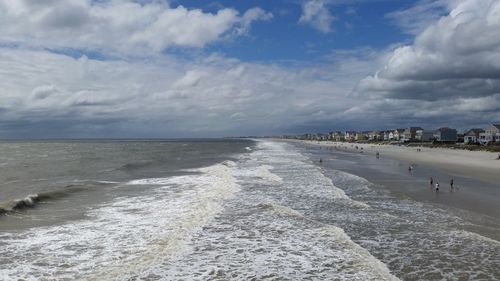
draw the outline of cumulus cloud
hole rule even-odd
[[[500,1],[492,0],[477,1],[473,0],[456,1],[449,13],[429,25],[420,33],[416,37],[413,44],[396,48],[390,53],[386,65],[371,76],[365,78],[356,86],[355,94],[364,97],[420,100],[427,101],[437,101],[455,99],[472,102],[476,99],[488,98],[493,103],[498,103],[498,98],[490,98],[500,93]],[[455,108],[465,110],[464,106]]]
[[[75,58],[46,51],[3,49],[0,55],[0,71],[2,75],[0,94],[0,120],[0,136],[17,136],[128,137],[132,136],[145,137],[214,136],[272,133],[294,131],[305,125],[323,126],[330,123],[334,115],[354,102],[347,96],[353,83],[367,73],[370,63],[354,55],[343,54],[321,66],[297,65],[291,68],[274,64],[254,63],[243,62],[216,54],[198,57],[189,62],[166,55],[152,61],[95,60],[84,57]]]
[[[327,6],[327,2],[324,0],[309,0],[303,4],[302,9],[302,14],[299,20],[300,23],[304,24],[308,24],[319,31],[325,33],[331,32],[331,23],[335,19],[331,14]]]
[[[102,50],[101,51],[130,53],[139,51],[148,52],[160,52],[169,47],[175,46],[188,47],[202,47],[212,42],[219,40],[226,34],[232,34],[241,35],[246,33],[254,21],[271,19],[272,15],[259,8],[253,8],[240,15],[238,11],[228,8],[223,8],[214,13],[206,13],[199,9],[188,9],[182,6],[173,8],[166,4],[155,1],[143,3],[129,0],[92,1],[88,0],[53,0],[45,1],[23,0],[14,1],[6,0],[0,0],[0,42],[6,44],[18,44],[30,46],[39,46],[47,48],[68,48]]]
[[[319,62],[289,62],[285,64],[241,61],[216,53],[199,53],[187,60],[161,51],[172,46],[201,47],[224,38],[246,35],[255,21],[270,20],[273,15],[257,7],[240,13],[234,10],[221,8],[215,13],[166,5],[156,1],[25,0],[15,1],[0,0],[0,74],[0,136],[101,137],[184,137],[262,134],[339,129],[380,129],[410,125],[442,125],[467,124],[478,126],[500,118],[500,3],[492,0],[477,1],[471,0],[447,1],[449,9],[445,16],[432,18],[425,28],[421,21],[414,41],[411,45],[391,47],[381,51],[365,48],[334,52]],[[327,8],[335,2],[312,0],[304,4],[301,22],[312,26],[323,32],[330,32],[333,18]],[[77,55],[71,56],[53,52],[50,48],[73,48],[125,54],[119,58],[99,60]],[[145,58],[131,57],[138,52],[146,52]],[[417,5],[431,5],[429,1],[421,1]]]

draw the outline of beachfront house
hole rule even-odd
[[[457,130],[446,127],[444,127],[437,129],[434,133],[434,139],[439,142],[451,142],[455,143],[456,142],[458,138],[457,134]]]
[[[315,140],[320,141],[324,141],[328,140],[328,134],[319,133],[315,135],[317,136],[316,137]]]
[[[486,131],[480,128],[473,128],[465,132],[464,137],[464,143],[469,144],[476,143],[480,142],[479,141],[480,134],[485,132]]]
[[[368,140],[376,141],[377,140],[381,140],[381,132],[379,131],[372,131],[368,133]]]
[[[400,141],[407,142],[416,140],[416,132],[419,130],[424,130],[420,127],[408,127],[410,128],[406,128],[403,133],[403,137],[401,138],[400,136]]]
[[[434,131],[430,130],[427,130],[421,129],[416,131],[415,139],[418,141],[425,142],[431,141],[433,139]]]
[[[354,141],[356,136],[356,132],[354,131],[346,131],[345,134],[345,141]]]
[[[389,134],[389,139],[387,139],[391,141],[394,140],[395,136],[394,138],[394,131],[391,131]]]
[[[393,131],[393,135],[391,139],[391,140],[400,141],[403,136],[403,132],[404,134],[405,129],[396,129]]]
[[[481,144],[498,143],[500,142],[500,124],[493,124],[486,128],[486,129],[484,133],[480,133],[479,137],[479,141]]]
[[[384,141],[388,141],[391,140],[390,135],[391,137],[392,131],[384,131],[383,134],[383,139]]]
[[[337,141],[343,141],[345,140],[344,135],[342,132],[338,131],[336,132],[335,132],[334,136],[334,140]]]
[[[335,136],[339,133],[341,132],[338,131],[331,131],[333,132],[329,132],[328,137],[328,139],[333,141],[335,140]]]
[[[329,140],[338,141],[343,141],[344,139],[344,134],[342,132],[338,131],[334,131],[329,133]]]

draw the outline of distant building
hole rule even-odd
[[[388,141],[392,139],[391,138],[392,131],[384,131],[383,134],[383,139],[384,141]]]
[[[345,135],[341,132],[340,131],[336,131],[335,133],[334,131],[333,138],[336,141],[344,141],[345,139]]]
[[[406,128],[403,133],[403,138],[400,137],[400,140],[405,141],[405,142],[412,141],[416,140],[416,132],[419,130],[424,130],[420,127],[408,127],[410,128]]]
[[[390,140],[392,140],[399,141],[403,136],[403,132],[404,134],[405,129],[396,129],[391,133],[393,134],[389,136]]]
[[[345,140],[348,141],[355,141],[356,137],[356,134],[358,134],[354,131],[346,131],[345,134]]]
[[[368,140],[376,141],[378,140],[382,140],[381,136],[381,132],[379,131],[372,131],[368,133]]]
[[[486,128],[486,129],[484,133],[480,133],[479,137],[479,141],[481,144],[496,143],[500,142],[500,124],[493,124]]]
[[[332,131],[334,132],[330,132],[329,135],[329,140],[336,141],[341,141],[338,139],[338,135],[339,136],[343,134],[339,131]]]
[[[319,133],[315,135],[315,140],[320,141],[324,141],[328,140],[328,134]]]
[[[356,141],[365,140],[367,139],[366,133],[364,132],[357,132],[355,136],[355,139]]]
[[[434,136],[434,131],[430,130],[426,130],[422,129],[416,131],[415,139],[418,141],[427,142],[432,140]]]
[[[458,138],[457,134],[457,130],[446,127],[444,127],[437,129],[434,133],[434,138],[436,141],[443,142],[456,142]]]
[[[474,128],[469,130],[464,133],[464,143],[470,144],[471,143],[478,143],[479,141],[480,134],[485,132],[486,131],[481,128]]]

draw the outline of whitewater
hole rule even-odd
[[[54,223],[16,229],[0,230],[0,280],[51,280],[332,280],[425,280],[464,278],[489,280],[499,277],[500,242],[461,227],[468,222],[450,212],[405,198],[394,197],[387,191],[358,176],[319,165],[312,154],[289,143],[273,141],[257,141],[251,145],[245,144],[229,157],[202,167],[180,169],[177,174],[161,176],[161,169],[151,177],[137,177],[124,180],[104,179],[97,188],[106,191],[107,197],[83,208],[83,216]],[[71,200],[71,194],[51,201],[40,200],[37,204],[4,216],[19,220],[42,209]],[[479,263],[469,256],[473,251],[482,257]]]

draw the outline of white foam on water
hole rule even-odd
[[[336,181],[341,182],[348,181],[352,182],[356,182],[356,184],[352,186],[358,192],[365,192],[370,191],[372,190],[368,187],[372,184],[367,180],[359,176],[342,171],[336,170],[334,172],[334,177]]]
[[[280,177],[282,185],[286,188],[295,188],[299,185],[308,187],[311,192],[311,196],[325,197],[343,200],[345,204],[356,206],[360,208],[371,208],[366,203],[352,199],[340,188],[334,185],[331,179],[325,176],[320,168],[310,162],[309,158],[303,155],[285,143],[260,141],[257,145],[258,150],[252,153],[252,160],[264,167],[269,166],[273,166],[273,173]]]
[[[405,280],[457,279],[494,280],[498,275],[500,246],[498,242],[469,231],[450,231],[451,227],[465,227],[463,220],[442,210],[428,208],[423,203],[377,195],[375,191],[366,192],[363,202],[352,200],[349,185],[369,185],[368,181],[339,172],[339,178],[325,176],[324,172],[290,145],[282,143],[258,142],[255,150],[239,158],[238,163],[230,161],[206,168],[189,170],[196,174],[166,178],[140,179],[127,183],[140,189],[147,185],[148,194],[136,197],[124,197],[87,212],[89,219],[65,225],[40,228],[17,234],[0,233],[0,248],[5,253],[0,259],[0,279],[23,278],[27,280],[54,279],[131,280],[396,280],[395,274]]]
[[[252,206],[246,204],[258,198],[246,197],[231,200],[230,209],[203,230],[196,234],[188,251],[174,260],[169,260],[159,266],[152,268],[139,278],[146,279],[156,276],[168,276],[173,280],[266,280],[329,280],[334,276],[336,280],[399,280],[388,271],[387,267],[350,239],[340,228],[311,221],[298,211],[276,203],[269,199]],[[240,208],[242,204],[250,208]]]
[[[186,176],[178,176],[162,178],[151,178],[132,180],[126,183],[128,185],[158,185],[165,186],[166,189],[169,185],[180,184],[191,183],[192,181],[192,175],[188,175]]]
[[[97,183],[108,184],[117,184],[121,182],[113,181],[100,180],[96,182],[99,182]]]
[[[256,207],[267,209],[271,209],[278,214],[284,216],[291,216],[299,218],[305,219],[304,215],[299,212],[288,207],[277,204],[272,201],[268,200],[265,202],[259,203]]]
[[[277,182],[279,183],[283,182],[283,179],[270,171],[273,167],[269,165],[262,165],[257,168],[257,173],[260,178],[273,182]]]
[[[37,228],[21,233],[5,233],[0,236],[5,243],[2,247],[2,255],[0,259],[0,279],[5,280],[18,279],[88,279],[103,280],[126,279],[157,263],[182,251],[184,243],[191,235],[215,217],[222,209],[221,203],[231,197],[239,190],[239,186],[235,181],[230,167],[226,163],[198,169],[199,175],[176,177],[161,179],[147,179],[133,182],[147,184],[152,182],[165,185],[151,190],[151,194],[135,197],[124,197],[87,212],[89,219],[58,226]]]
[[[251,180],[255,180],[267,184],[279,184],[283,182],[283,178],[270,171],[275,167],[268,165],[259,165],[255,167],[248,167],[235,171],[235,175],[243,177],[243,181]]]
[[[471,239],[498,245],[499,247],[500,245],[500,241],[486,237],[477,233],[469,231],[456,231],[455,233],[459,234],[457,235],[462,235],[470,238]]]
[[[395,197],[382,189],[370,189],[371,183],[363,178],[347,173],[324,168],[325,172],[332,178],[334,184],[342,187],[350,197],[362,200],[370,205],[371,209],[363,210],[348,208],[329,207],[331,214],[316,213],[316,217],[322,221],[327,221],[343,228],[350,233],[356,243],[366,249],[389,267],[392,273],[405,280],[497,280],[500,276],[500,246],[497,241],[463,229],[479,229],[485,225],[472,224],[457,214],[457,210],[443,208],[423,202],[418,202],[408,198]],[[493,223],[491,228],[487,228],[487,233],[494,232]]]
[[[389,272],[390,271],[385,264],[373,256],[364,248],[357,244],[345,233],[343,229],[335,226],[312,221],[312,224],[323,225],[319,230],[319,235],[326,236],[331,235],[336,242],[342,245],[342,249],[347,252],[342,255],[352,255],[348,258],[355,260],[357,268],[362,272],[369,272],[374,275],[379,280],[399,280]],[[273,209],[273,211],[282,216],[290,216],[308,220],[299,212],[290,208],[271,202],[267,202],[265,203],[259,204],[260,207]]]
[[[310,219],[302,212],[307,212],[307,202],[325,198],[334,204],[364,209],[333,185],[309,159],[282,144],[267,142],[259,142],[256,149],[248,157],[242,158],[239,167],[233,174],[242,187],[237,196],[226,202],[225,209],[199,232],[195,233],[184,251],[173,259],[169,259],[139,275],[138,279],[154,279],[166,275],[171,280],[310,280],[329,280],[333,276],[339,280],[397,280],[389,271],[385,265],[349,238],[342,229]],[[298,209],[288,207],[286,200],[295,196],[304,197],[305,205]],[[276,176],[282,180],[271,180]],[[271,171],[275,176],[266,175]]]

